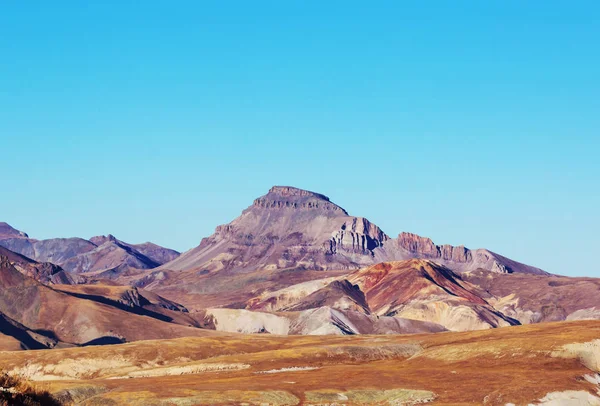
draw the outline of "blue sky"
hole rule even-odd
[[[393,236],[404,230],[431,237],[436,242],[487,248],[517,260],[567,275],[600,276],[596,260],[600,239],[600,162],[600,55],[598,49],[600,5],[596,2],[530,1],[377,2],[291,1],[168,2],[105,1],[95,5],[63,1],[40,3],[6,2],[0,6],[0,169],[3,191],[0,201],[0,219],[39,238],[112,234],[129,242],[151,241],[181,250],[193,248],[219,224],[229,222],[274,184],[292,185],[324,193],[354,215],[367,217]]]

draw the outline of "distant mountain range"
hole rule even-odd
[[[485,249],[470,250],[463,246],[435,245],[430,239],[404,232],[396,238],[391,238],[366,218],[350,216],[347,211],[322,194],[285,186],[275,186],[265,195],[258,198],[231,223],[217,227],[213,235],[203,239],[199,246],[181,255],[177,252],[151,243],[131,244],[118,240],[113,235],[93,237],[89,240],[78,238],[59,238],[44,240],[36,240],[4,223],[0,223],[0,245],[39,262],[50,262],[71,273],[105,272],[107,277],[133,269],[191,270],[248,272],[260,269],[331,270],[355,269],[381,262],[416,258],[433,260],[458,272],[480,269],[503,273],[520,273],[545,274],[541,269],[519,263]]]
[[[15,229],[6,223],[0,223],[0,246],[39,262],[50,263],[60,267],[69,274],[94,274],[98,277],[108,277],[135,269],[151,269],[177,258],[180,253],[148,242],[143,244],[129,244],[119,240],[111,235],[94,237],[89,240],[78,238],[58,238],[43,240],[32,239],[25,233]]]
[[[231,223],[217,227],[214,234],[202,240],[199,246],[181,254],[151,243],[128,244],[110,235],[86,239],[76,238],[37,240],[5,223],[0,223],[0,347],[43,348],[60,345],[84,345],[93,342],[125,341],[215,333],[207,330],[227,332],[291,334],[389,334],[476,330],[548,321],[600,319],[600,280],[593,278],[571,278],[549,274],[538,268],[520,263],[488,250],[434,244],[430,239],[406,232],[393,239],[367,219],[353,216],[324,195],[291,187],[277,186],[258,199]]]
[[[211,332],[197,328],[199,324],[188,315],[185,308],[152,293],[133,288],[97,285],[59,285],[47,286],[18,271],[6,256],[0,256],[0,346],[3,342],[6,349],[38,349],[66,346],[117,343],[142,339],[165,338],[211,334]]]
[[[364,218],[351,216],[341,207],[332,202],[324,195],[292,187],[274,186],[266,195],[259,198],[238,217],[230,223],[218,227],[213,235],[203,240],[200,245],[161,267],[170,270],[188,270],[192,269],[213,271],[234,270],[241,272],[260,269],[292,269],[325,270],[355,269],[380,262],[417,258],[434,260],[460,272],[468,270],[483,269],[495,272],[545,274],[541,269],[519,263],[484,249],[474,250],[446,245],[437,246],[429,239],[406,233],[401,233],[397,239],[391,239],[377,226]]]

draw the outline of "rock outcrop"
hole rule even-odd
[[[398,246],[423,258],[440,259],[447,261],[451,261],[459,263],[465,263],[471,261],[472,259],[471,251],[462,246],[455,247],[450,245],[443,245],[439,246],[434,244],[430,238],[422,237],[412,233],[405,233],[400,234],[397,240]]]
[[[382,246],[374,250],[376,260],[380,262],[403,260],[414,258],[421,259],[429,259],[439,263],[457,272],[471,271],[481,269],[499,273],[515,273],[548,274],[541,269],[517,262],[485,249],[471,250],[463,246],[437,245],[429,238],[419,236],[415,234],[403,232],[395,239],[390,239]]]

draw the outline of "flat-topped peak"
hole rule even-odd
[[[298,209],[319,210],[331,212],[339,212],[345,215],[349,215],[344,209],[330,201],[328,197],[322,194],[289,186],[273,186],[267,194],[255,200],[253,206],[270,209]]]
[[[324,200],[329,202],[331,200],[328,197],[322,194],[298,188],[289,186],[274,186],[269,190],[268,195],[273,194],[278,195],[284,197],[313,197],[319,199]]]

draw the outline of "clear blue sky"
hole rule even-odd
[[[354,215],[367,217],[393,236],[405,230],[432,237],[435,242],[486,248],[555,273],[600,276],[597,260],[600,244],[600,54],[598,50],[600,4],[596,1],[375,1],[284,1],[96,2],[4,2],[0,7],[0,167],[1,178],[0,219],[39,238],[111,234],[130,242],[152,241],[181,250],[193,248],[219,224],[229,222],[274,184],[292,185],[325,193]]]

